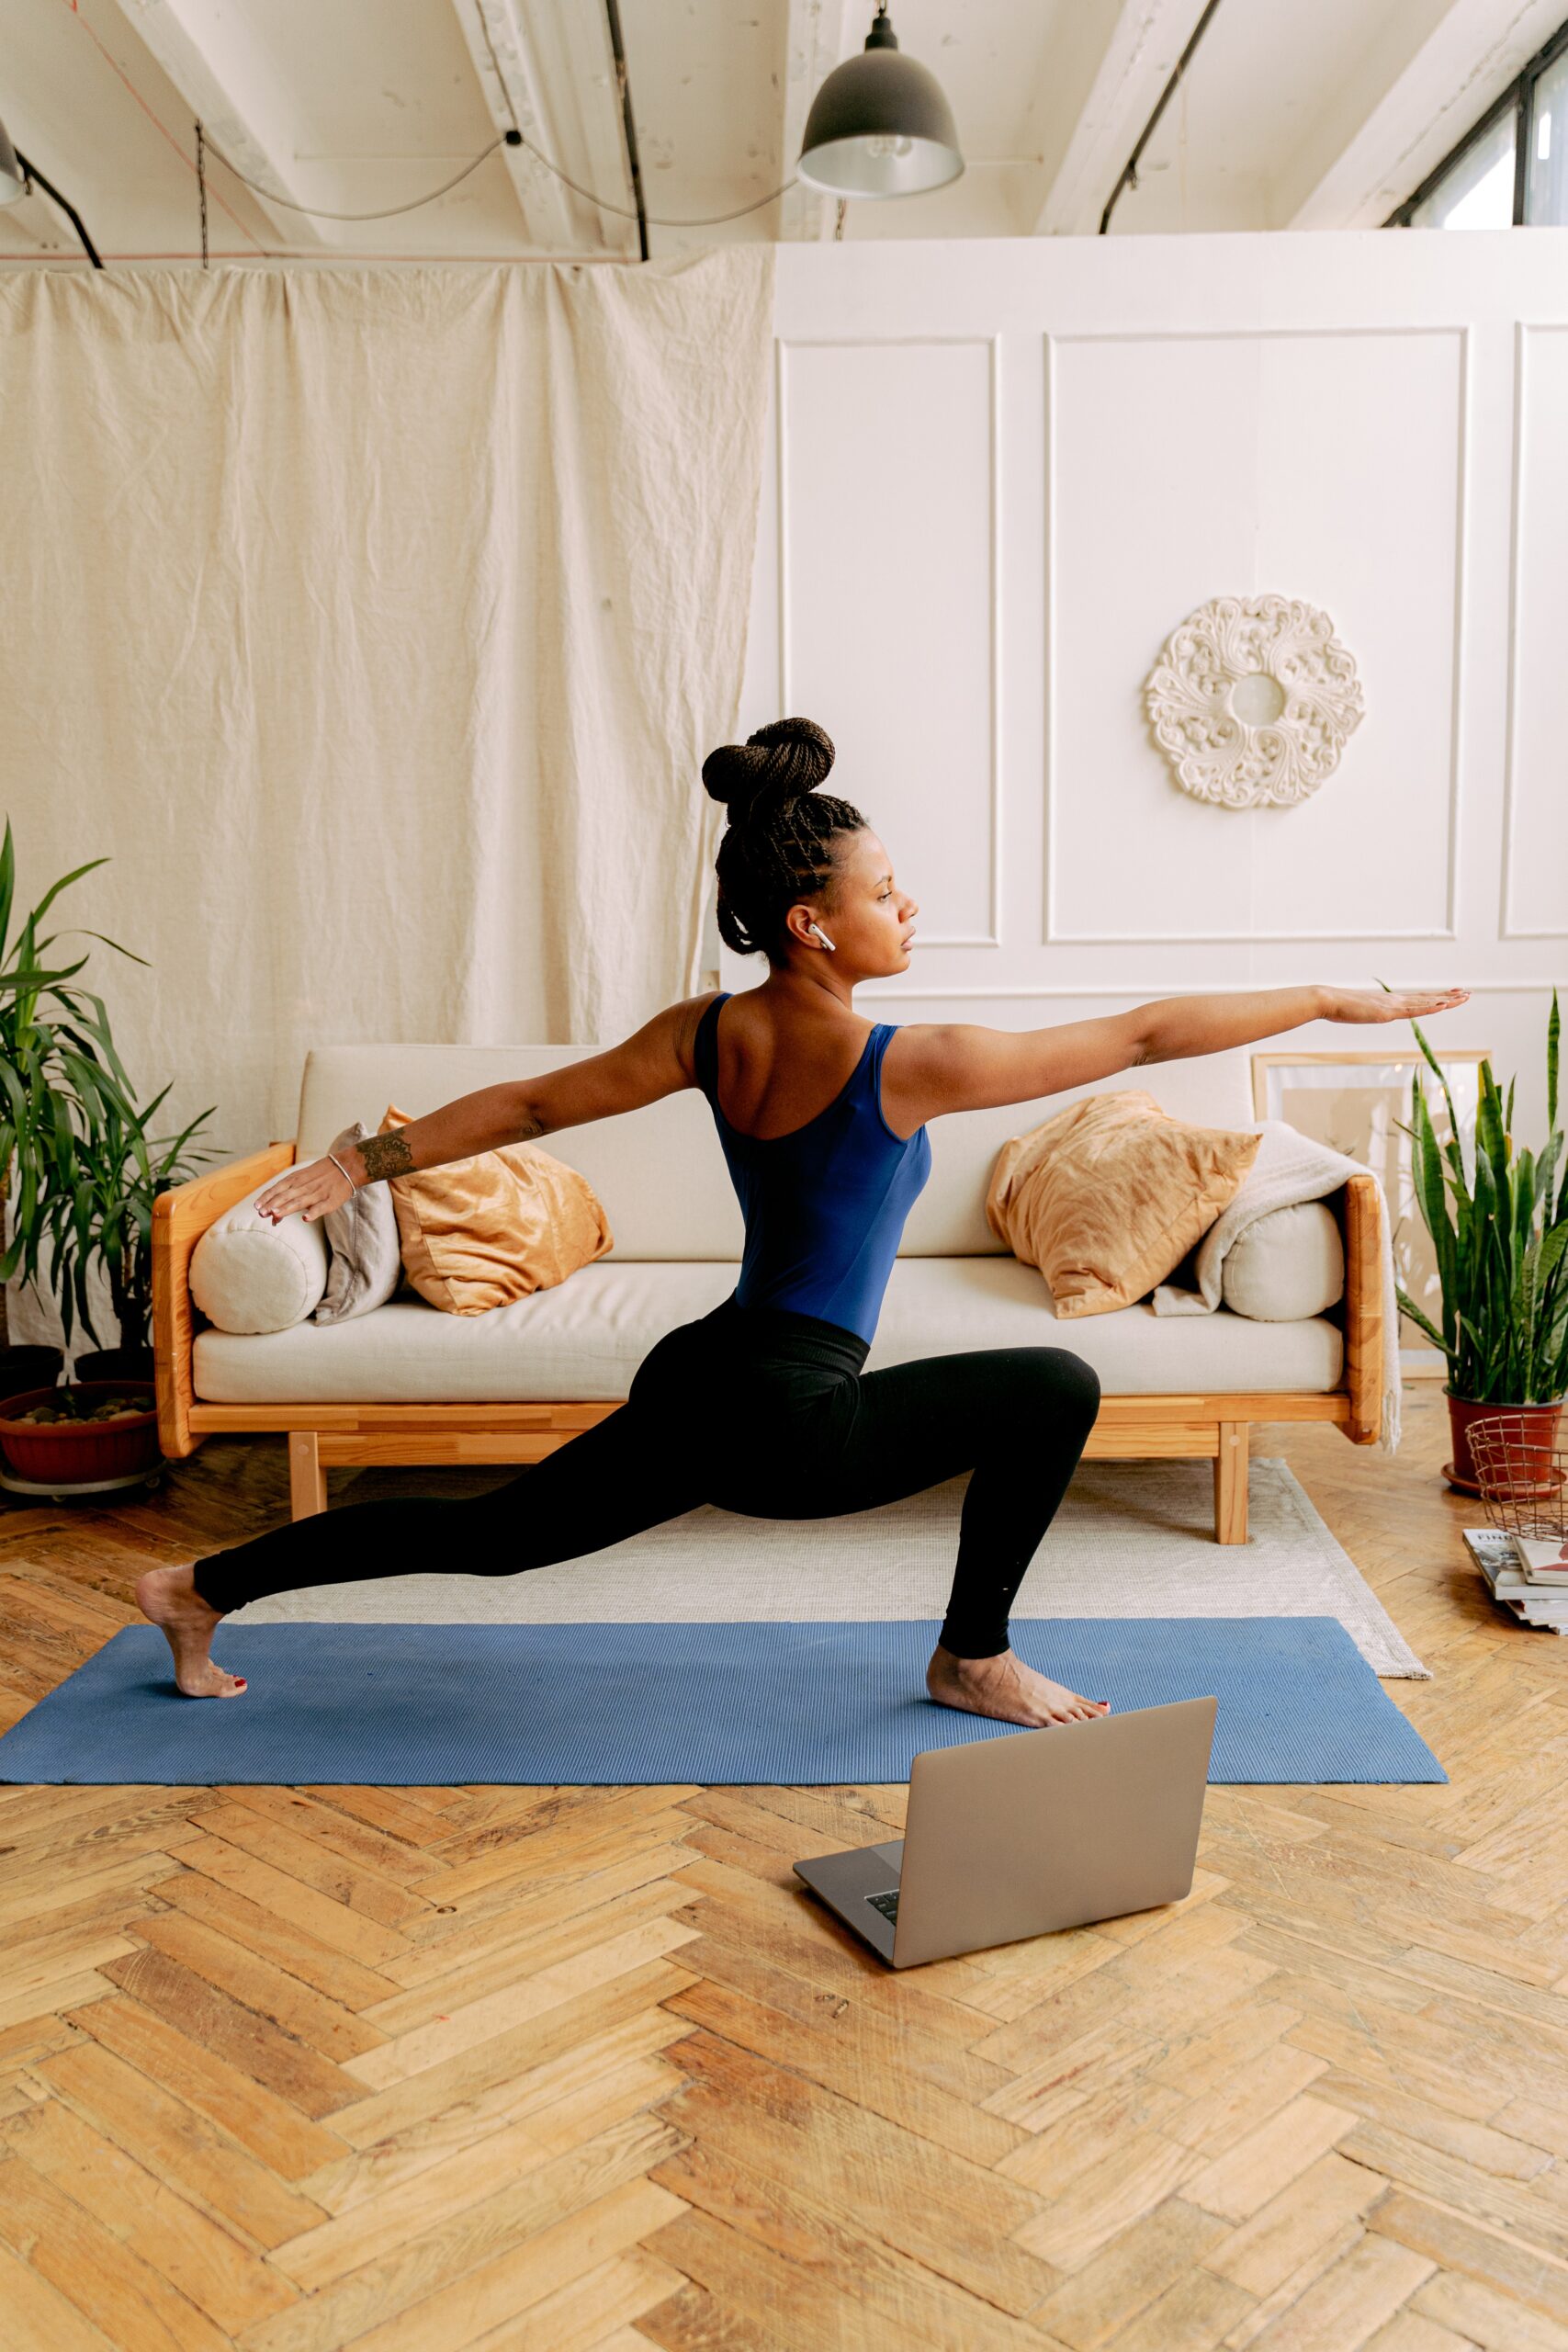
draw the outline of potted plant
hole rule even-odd
[[[57,1293],[66,1341],[76,1319],[96,1339],[88,1296],[88,1272],[98,1261],[107,1272],[122,1345],[77,1359],[71,1380],[0,1400],[0,1449],[7,1467],[0,1481],[16,1491],[56,1494],[121,1487],[143,1480],[161,1465],[152,1349],[150,1342],[152,1203],[159,1193],[196,1171],[185,1152],[191,1135],[212,1112],[203,1112],[175,1136],[152,1139],[146,1128],[168,1092],[167,1086],[142,1110],[132,1100],[77,1102],[69,1159],[49,1181],[36,1204],[34,1239],[50,1243],[49,1274]]]
[[[20,1266],[27,1279],[37,1283],[40,1198],[46,1186],[70,1169],[73,1148],[73,1110],[125,1103],[127,1089],[100,998],[69,984],[86,959],[58,965],[48,955],[57,934],[39,935],[39,926],[54,899],[103,859],[91,861],[57,880],[10,937],[15,889],[15,852],[9,819],[0,848],[0,1400],[59,1378],[64,1357],[60,1347],[15,1347],[10,1344],[6,1283]],[[7,1197],[14,1201],[16,1231],[7,1245],[5,1226]]]
[[[1480,1095],[1471,1170],[1466,1170],[1453,1100],[1444,1073],[1417,1024],[1412,1023],[1420,1051],[1442,1087],[1450,1125],[1450,1138],[1439,1148],[1419,1076],[1413,1078],[1411,1134],[1416,1202],[1434,1245],[1441,1292],[1440,1331],[1401,1288],[1399,1306],[1445,1353],[1453,1455],[1444,1473],[1463,1492],[1479,1492],[1468,1430],[1483,1414],[1516,1415],[1543,1482],[1549,1477],[1551,1445],[1568,1382],[1568,1172],[1558,1116],[1560,1013],[1554,990],[1547,1035],[1547,1140],[1539,1153],[1515,1151],[1512,1126],[1515,1082],[1503,1100],[1487,1060],[1480,1064]]]
[[[118,1346],[77,1357],[73,1370],[75,1381],[152,1380],[154,1366],[151,1340],[152,1204],[158,1194],[195,1174],[197,1162],[214,1156],[203,1148],[187,1154],[189,1140],[216,1107],[203,1111],[175,1136],[152,1138],[147,1130],[169,1091],[167,1085],[142,1109],[130,1099],[79,1104],[69,1165],[51,1179],[38,1204],[37,1228],[50,1239],[50,1277],[58,1295],[63,1333],[69,1343],[76,1316],[90,1337],[99,1339],[89,1305],[88,1275],[95,1261],[103,1266],[118,1326]]]
[[[4,1483],[16,1491],[57,1494],[74,1489],[92,1490],[141,1483],[161,1465],[154,1389],[151,1380],[87,1381],[36,1389],[0,1403],[0,1442],[8,1471]]]

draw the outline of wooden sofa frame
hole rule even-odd
[[[222,1404],[197,1400],[192,1379],[196,1317],[188,1284],[190,1258],[201,1235],[225,1210],[293,1163],[295,1146],[277,1142],[158,1196],[153,1203],[152,1288],[157,1401],[162,1448],[170,1459],[187,1458],[211,1433],[285,1433],[288,1440],[292,1511],[297,1519],[326,1510],[326,1472],[331,1466],[526,1464],[536,1462],[618,1408],[621,1400],[543,1401],[538,1403]],[[1103,1398],[1086,1453],[1098,1458],[1209,1458],[1213,1464],[1215,1540],[1225,1544],[1247,1541],[1249,1430],[1252,1423],[1299,1420],[1333,1422],[1354,1444],[1374,1442],[1380,1427],[1382,1332],[1380,1261],[1382,1197],[1375,1178],[1362,1174],[1331,1198],[1345,1240],[1344,1363],[1340,1387],[1329,1392],[1111,1395]]]

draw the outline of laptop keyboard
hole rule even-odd
[[[896,1922],[899,1897],[898,1890],[895,1890],[869,1895],[864,1899],[889,1922]]]

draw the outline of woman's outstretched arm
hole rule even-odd
[[[1123,1014],[1017,1033],[968,1024],[912,1024],[900,1030],[885,1079],[885,1093],[896,1089],[901,1104],[915,1103],[922,1119],[953,1112],[1032,1101],[1149,1063],[1211,1054],[1267,1039],[1316,1020],[1368,1024],[1424,1018],[1466,1001],[1467,989],[1358,990],[1323,985],[1151,1001]]]
[[[475,1091],[392,1131],[345,1148],[334,1159],[324,1156],[289,1170],[256,1199],[256,1212],[275,1221],[295,1212],[312,1222],[344,1203],[360,1185],[441,1165],[637,1108],[691,1084],[691,1039],[710,994],[669,1006],[617,1046],[532,1080],[506,1082]]]

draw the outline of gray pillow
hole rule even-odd
[[[371,1311],[391,1298],[403,1274],[393,1201],[387,1182],[378,1182],[360,1187],[342,1207],[329,1212],[322,1220],[329,1254],[325,1291],[314,1312],[314,1320],[322,1324],[344,1322]],[[330,1149],[341,1157],[346,1146],[363,1141],[370,1131],[358,1120],[334,1138]]]

